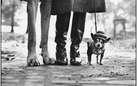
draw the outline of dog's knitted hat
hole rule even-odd
[[[96,37],[94,38],[99,38],[103,40],[107,40],[105,39],[107,38],[104,32],[102,31],[98,31],[94,36]]]

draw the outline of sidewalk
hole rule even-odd
[[[42,66],[42,57],[39,55],[41,51],[39,48],[39,44],[40,42],[37,43],[37,52],[38,60],[40,61],[41,65],[41,66],[35,67],[26,67],[27,47],[27,42],[23,43],[15,41],[17,40],[11,40],[13,41],[4,42],[3,40],[2,48],[3,52],[10,52],[13,56],[12,58],[15,58],[12,60],[7,60],[2,58],[2,81],[2,86],[135,86],[135,54],[134,50],[130,52],[128,48],[127,50],[129,51],[116,51],[120,49],[116,49],[119,47],[114,47],[109,45],[105,46],[107,47],[106,50],[103,60],[103,65],[97,65],[95,56],[93,56],[92,61],[92,65],[87,65],[87,53],[86,55],[87,46],[86,42],[82,42],[80,46],[80,51],[82,59],[82,65],[80,66],[70,66],[72,65],[64,66],[55,66],[57,65],[51,66]],[[56,43],[55,45],[54,39],[49,38],[49,52],[50,56],[55,58],[55,50]],[[66,45],[68,61],[70,58],[69,59],[70,40],[67,40],[67,45]],[[9,55],[7,53],[3,54],[8,56]],[[7,36],[8,36],[6,32],[5,34]]]
[[[67,70],[72,68],[76,68],[77,67],[69,66],[42,66],[38,67],[32,67],[16,68],[10,69],[7,71],[11,71],[15,73],[2,75],[2,86],[135,86],[135,80],[120,80],[116,78],[112,77],[113,78],[103,77],[97,77],[95,78],[91,76],[83,76],[79,74],[73,73],[75,72],[70,73],[66,73],[66,71],[64,72],[60,70]],[[82,66],[77,68],[79,69],[79,70],[84,67]],[[59,67],[58,68],[58,69],[55,68]]]

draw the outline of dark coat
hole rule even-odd
[[[87,12],[91,13],[98,12],[105,12],[106,11],[105,0],[52,0],[52,10],[51,14],[56,15],[63,13],[72,11],[77,12]]]

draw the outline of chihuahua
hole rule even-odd
[[[93,54],[97,55],[96,58],[97,58],[96,63],[100,65],[104,65],[102,63],[103,55],[104,57],[105,48],[104,50],[105,44],[106,43],[111,39],[106,37],[104,32],[103,31],[99,31],[95,34],[91,33],[91,37],[93,40],[94,41],[87,42],[87,48],[88,46],[87,52],[88,60],[88,64],[92,65],[91,64],[91,55]],[[100,56],[100,63],[98,60],[99,54]]]

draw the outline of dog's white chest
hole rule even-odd
[[[92,53],[98,55],[103,53],[104,51],[104,49],[98,49],[94,47],[92,47]]]

